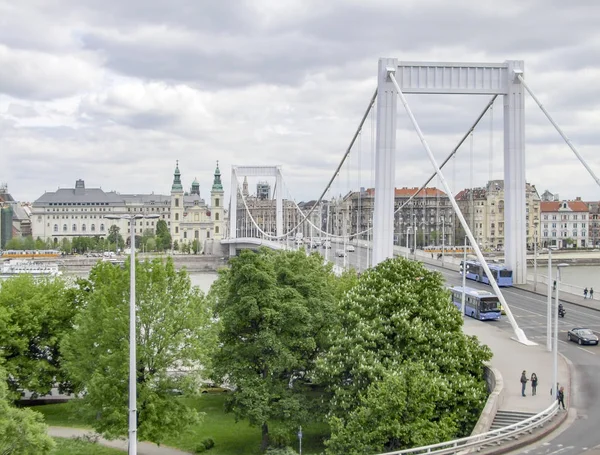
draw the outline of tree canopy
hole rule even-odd
[[[472,430],[487,397],[483,371],[484,362],[491,358],[491,351],[478,343],[477,338],[462,334],[462,316],[451,303],[441,275],[427,270],[421,264],[401,259],[389,259],[361,275],[357,283],[340,302],[338,323],[330,328],[331,346],[319,361],[319,378],[329,385],[333,393],[331,427],[332,433],[328,445],[328,453],[361,454],[367,452],[382,452],[429,444],[466,435]]]
[[[167,250],[171,248],[172,240],[170,232],[167,224],[165,220],[161,219],[157,221],[156,228],[156,246],[160,251]]]
[[[311,396],[306,390],[315,366],[316,357],[326,348],[325,328],[332,319],[333,296],[330,284],[333,276],[330,267],[324,265],[320,255],[307,256],[303,251],[289,252],[275,252],[264,249],[258,252],[242,251],[240,256],[230,261],[231,268],[224,271],[214,285],[216,314],[220,321],[218,337],[219,348],[213,355],[214,378],[231,381],[236,390],[228,396],[226,409],[234,413],[237,418],[247,418],[251,425],[260,427],[262,432],[262,449],[266,449],[269,443],[269,424],[276,420],[284,427],[290,428],[315,418]]]
[[[6,375],[5,371],[0,366],[0,454],[5,455],[45,455],[50,453],[55,445],[53,439],[47,435],[47,428],[44,422],[42,415],[30,409],[20,409],[13,407],[10,403],[10,399],[7,394]]]
[[[187,272],[175,270],[172,260],[168,257],[165,263],[158,259],[136,264],[137,385],[138,433],[140,439],[160,443],[167,434],[172,438],[200,419],[198,413],[172,397],[173,391],[192,391],[191,375],[182,373],[197,370],[204,362],[204,353],[211,348],[210,314],[203,295],[197,287],[192,287]],[[84,392],[84,397],[76,403],[83,417],[87,419],[98,432],[110,438],[127,435],[128,395],[129,303],[130,269],[128,260],[124,268],[108,263],[99,263],[92,269],[88,280],[81,280],[79,290],[84,307],[76,319],[75,329],[64,340],[65,365],[74,382],[76,389]]]
[[[0,357],[5,359],[4,366],[8,374],[8,382],[11,392],[15,393],[19,390],[26,389],[40,395],[48,394],[55,382],[68,389],[68,380],[61,366],[62,358],[60,343],[63,337],[71,328],[79,307],[75,292],[60,278],[36,279],[26,273],[3,281],[0,291]]]

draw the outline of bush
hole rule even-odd
[[[213,439],[211,438],[205,438],[202,442],[202,443],[205,447],[207,451],[208,450],[214,447],[215,444]]]
[[[270,448],[268,448],[266,452],[266,455],[297,455],[297,453],[295,450],[288,446],[284,447]]]
[[[285,448],[293,443],[293,439],[290,433],[281,428],[272,428],[269,432],[269,437],[270,447],[275,448]]]
[[[211,438],[204,438],[201,443],[199,443],[195,450],[196,453],[202,453],[213,448],[215,444],[213,439]]]

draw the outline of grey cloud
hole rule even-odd
[[[21,118],[36,117],[40,114],[33,107],[13,102],[14,103],[10,103],[7,109],[7,114],[13,117]]]

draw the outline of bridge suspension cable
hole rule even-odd
[[[322,202],[325,195],[330,188],[351,151],[363,128],[364,124],[372,110],[374,104],[377,97],[377,88],[373,94],[370,100],[367,108],[361,119],[357,128],[341,160],[328,183],[320,196],[313,206],[312,206],[306,214],[299,208],[295,201],[293,201],[296,207],[302,215],[300,221],[292,228],[280,236],[281,237],[287,236],[289,233],[294,232],[306,221],[315,228],[319,232],[326,234],[334,238],[342,238],[342,236],[334,236],[324,232],[321,228],[316,226],[308,219],[315,209]],[[267,237],[272,238],[279,238],[278,236],[269,234],[263,231],[259,228],[260,232]],[[246,210],[249,211],[246,202],[242,196]],[[253,223],[258,227],[254,219],[251,215],[250,217]],[[372,115],[372,123],[374,123],[374,119]],[[372,131],[372,135],[374,139],[374,134]]]
[[[493,104],[498,95],[493,95],[491,99],[472,125],[463,136],[455,147],[439,166],[441,170],[448,162],[454,156],[465,141],[470,136],[486,113],[490,108]],[[434,172],[418,190],[394,212],[394,214],[398,213],[403,208],[413,200],[436,176],[436,172]]]
[[[414,128],[426,152],[431,163],[449,196],[450,201],[455,212],[464,229],[469,240],[489,280],[503,307],[514,331],[519,341],[524,344],[534,344],[528,340],[524,332],[518,325],[504,297],[501,292],[495,279],[468,225],[454,197],[451,192],[448,184],[414,116],[400,87],[392,70],[388,74],[397,91],[397,93]]]
[[[522,73],[515,71],[515,74],[518,79],[523,85],[523,86],[533,99],[566,143],[571,149],[579,160],[584,166],[588,172],[600,187],[600,180],[586,162],[566,135],[558,125],[536,96],[532,91],[522,76]]]

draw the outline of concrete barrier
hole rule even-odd
[[[499,370],[490,366],[485,366],[484,375],[487,385],[489,395],[484,408],[470,436],[472,436],[485,433],[489,431],[499,408],[502,405],[504,397],[504,383],[503,378]]]

